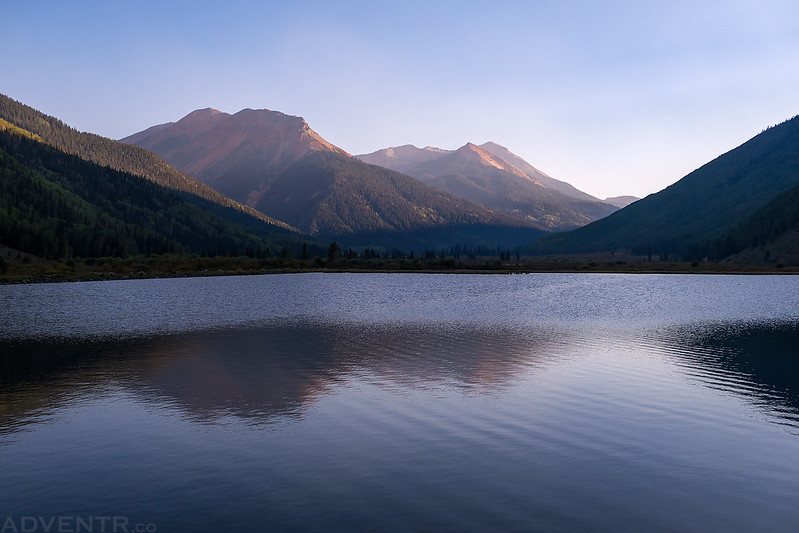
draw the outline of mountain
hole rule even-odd
[[[425,234],[428,242],[435,242],[434,234],[443,243],[452,244],[473,241],[469,234],[470,229],[490,227],[496,232],[496,245],[509,246],[525,236],[537,236],[542,233],[533,229],[525,222],[491,210],[424,184],[408,176],[386,168],[367,164],[349,156],[338,153],[318,151],[308,155],[290,167],[278,177],[255,207],[271,212],[312,235],[331,237],[345,237],[347,242],[358,239],[358,234],[367,235],[374,241],[380,234],[394,242],[398,242],[396,233],[421,232]],[[486,243],[486,236],[479,238],[480,243]]]
[[[638,253],[652,253],[687,258],[717,257],[727,252],[718,247],[720,238],[763,208],[771,201],[799,184],[799,117],[795,117],[761,133],[740,146],[716,158],[665,189],[636,202],[603,219],[571,232],[546,236],[530,246],[530,251],[541,253],[582,253],[628,249]],[[798,204],[788,202],[784,208],[788,214]]]
[[[421,149],[411,145],[397,146],[379,150],[371,154],[358,155],[357,158],[367,163],[380,166],[404,173],[416,166],[436,159],[451,152],[451,151],[429,146]]]
[[[93,134],[80,132],[68,126],[58,119],[44,114],[4,95],[0,94],[0,119],[18,127],[59,150],[97,164],[145,178],[168,188],[187,194],[188,199],[216,212],[221,216],[234,218],[240,221],[257,225],[263,222],[285,229],[291,229],[288,225],[224,196],[207,185],[181,172],[150,151]]]
[[[479,146],[469,143],[455,151],[427,148],[421,149],[408,145],[396,148],[389,148],[356,157],[364,161],[404,172],[428,184],[485,206],[527,220],[537,228],[547,231],[556,231],[575,228],[608,215],[616,210],[615,206],[604,203],[564,182],[551,178],[502,146],[490,142]]]
[[[37,135],[0,119],[0,245],[49,259],[69,259],[73,257],[120,257],[167,253],[217,255],[255,254],[279,242],[297,242],[298,236],[294,233],[277,229],[262,222],[259,234],[196,205],[182,194],[135,175],[105,167],[53,148]]]
[[[121,142],[141,146],[158,154],[171,164],[236,200],[250,206],[256,205],[280,173],[310,152],[321,151],[347,155],[344,151],[330,144],[310,128],[304,119],[275,111],[245,109],[232,115],[208,108],[194,111],[176,122],[158,125],[125,138]]]
[[[534,167],[526,161],[503,146],[493,142],[487,142],[479,146],[492,154],[499,157],[525,173],[536,181],[548,188],[557,191],[570,197],[591,202],[596,202],[600,200],[577,189],[569,184],[551,177]]]
[[[303,119],[268,110],[244,110],[233,115],[207,109],[193,112],[177,122],[156,126],[123,139],[151,149],[179,168],[214,186],[234,198],[286,222],[312,235],[329,237],[346,236],[348,242],[357,242],[359,234],[368,235],[371,243],[379,235],[398,243],[398,232],[425,236],[426,243],[439,238],[449,243],[456,235],[468,242],[469,232],[479,227],[492,227],[503,237],[502,246],[513,245],[541,234],[532,222],[515,218],[444,192],[398,172],[362,162],[318,136]],[[480,238],[482,243],[488,234],[484,232]]]
[[[615,197],[608,197],[602,200],[604,202],[615,206],[621,209],[622,208],[640,199],[640,198],[633,196],[619,196]]]

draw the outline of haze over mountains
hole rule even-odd
[[[638,197],[626,195],[621,196],[610,197],[603,199],[604,202],[615,206],[619,208],[622,208],[640,199]]]

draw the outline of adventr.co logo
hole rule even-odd
[[[154,523],[133,523],[127,516],[80,516],[64,515],[62,516],[21,516],[17,517],[7,516],[3,521],[0,533],[154,533],[158,530]]]

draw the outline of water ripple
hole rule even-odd
[[[119,512],[143,518],[165,531],[360,530],[550,531],[555,530],[791,530],[798,522],[799,376],[796,278],[688,276],[474,276],[298,275],[0,288],[2,368],[0,375],[0,486],[5,512],[12,514]]]

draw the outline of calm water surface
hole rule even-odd
[[[485,275],[302,274],[271,276],[128,281],[0,287],[0,522],[7,531],[45,531],[49,520],[63,519],[63,532],[113,527],[101,517],[118,517],[117,530],[198,531],[796,531],[799,527],[799,276]]]

